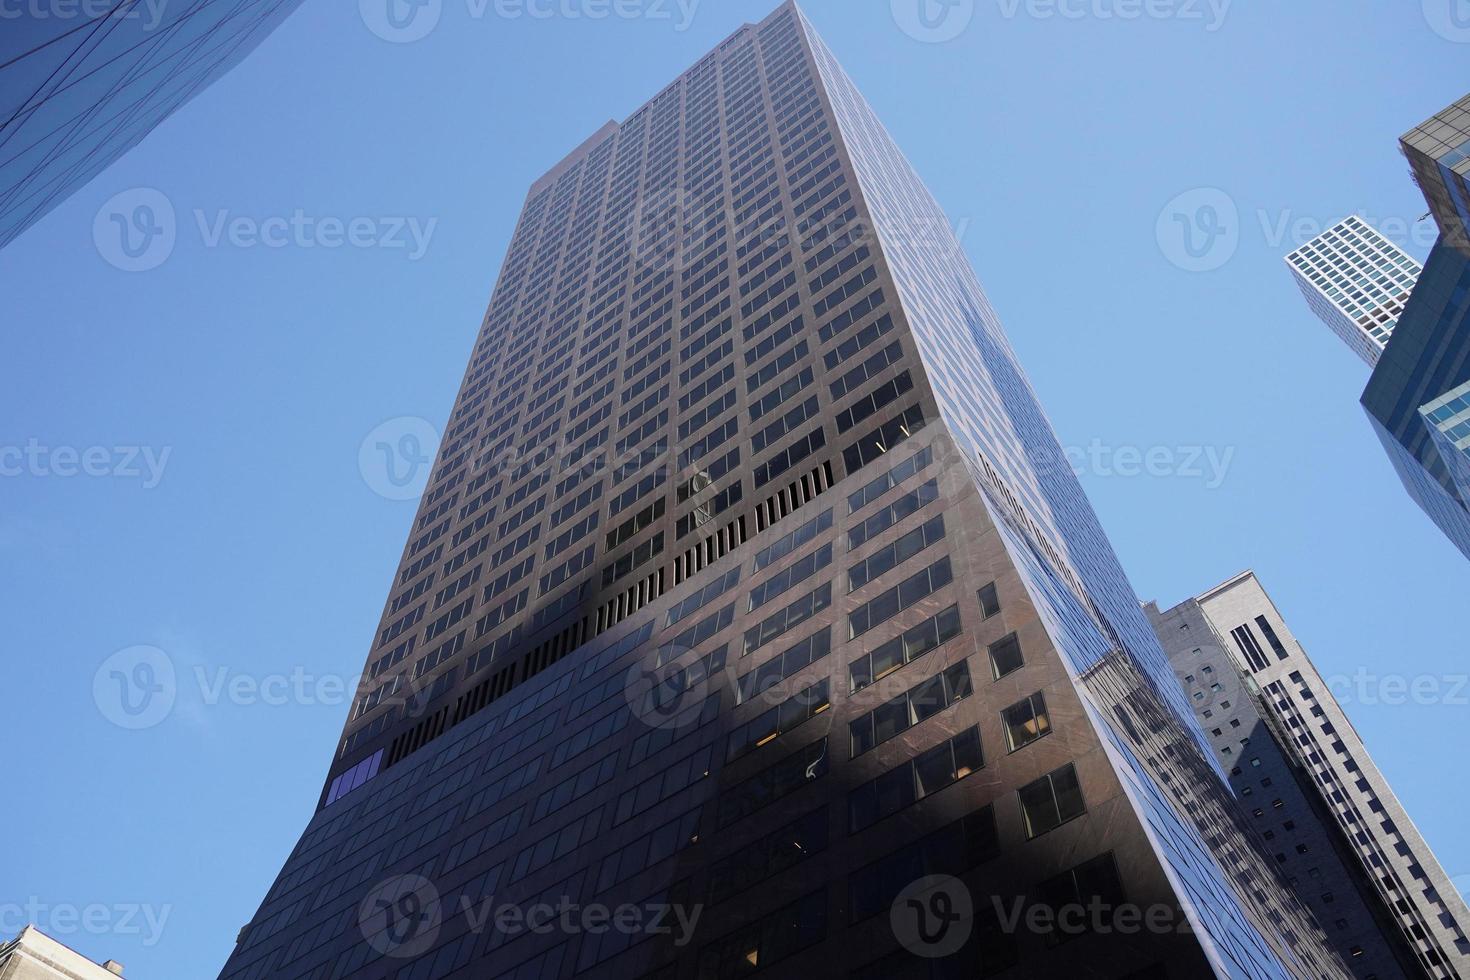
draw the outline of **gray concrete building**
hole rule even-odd
[[[116,980],[123,975],[123,965],[113,960],[98,964],[42,932],[32,925],[27,925],[13,940],[0,945],[0,980]]]
[[[1381,773],[1331,690],[1252,571],[1247,571],[1162,613],[1154,603],[1146,608],[1198,719],[1268,849],[1355,974],[1362,978],[1416,977],[1451,978],[1470,976],[1470,911]]]

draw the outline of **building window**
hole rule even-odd
[[[1278,660],[1287,660],[1288,652],[1273,628],[1264,616],[1256,616],[1255,622],[1267,639]]]
[[[1038,692],[1005,709],[1002,713],[1009,751],[1013,752],[1050,733],[1051,728],[1045,702],[1042,693]]]
[[[849,666],[851,691],[858,691],[941,645],[962,632],[958,606],[954,605],[877,647],[872,653],[854,660]]]
[[[849,638],[854,639],[922,600],[952,580],[952,572],[949,557],[944,557],[854,610],[849,617]]]
[[[979,590],[977,595],[983,619],[987,619],[999,613],[1000,607],[996,583],[992,582]]]
[[[988,646],[994,680],[998,680],[1024,666],[1024,660],[1017,635],[1013,633]]]
[[[713,943],[700,952],[698,976],[721,977],[743,975],[769,966],[821,941],[827,934],[827,895],[823,888]]]
[[[982,768],[983,758],[978,728],[971,727],[856,789],[849,796],[849,832],[856,833]]]
[[[733,730],[727,742],[727,763],[752,752],[795,728],[808,719],[827,710],[830,706],[828,691],[829,680],[824,678]]]
[[[850,922],[856,923],[888,911],[897,895],[916,878],[926,874],[954,874],[999,856],[1000,850],[993,809],[988,805],[854,873],[850,879]]]
[[[710,875],[710,902],[717,903],[816,854],[823,852],[828,844],[828,809],[823,806],[713,864]]]
[[[929,678],[850,723],[851,755],[856,757],[930,717],[969,695],[972,691],[967,662],[962,660],[940,673]]]
[[[1068,764],[1020,788],[1018,794],[1028,839],[1033,839],[1086,812],[1086,806],[1073,764]]]
[[[1105,913],[1124,903],[1123,889],[1111,851],[1090,860],[1039,885],[1039,903],[1053,912],[1052,922],[1081,923],[1082,929],[1052,929],[1046,933],[1047,946],[1055,946],[1087,929],[1087,925],[1095,912]]]
[[[944,519],[942,513],[900,537],[895,541],[849,569],[849,592],[855,591],[918,554],[945,536]]]

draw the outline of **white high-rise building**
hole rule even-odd
[[[1285,260],[1314,313],[1372,368],[1376,364],[1422,271],[1422,265],[1358,216],[1350,216],[1288,255]]]

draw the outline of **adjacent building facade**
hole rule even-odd
[[[1450,479],[1458,492],[1461,500],[1470,500],[1470,382],[1457,386],[1421,407],[1420,412],[1431,437],[1435,442]]]
[[[102,3],[18,4],[6,12],[0,38],[0,249],[140,140],[182,105],[236,64],[299,5],[300,0],[246,0],[230,4],[110,1]]]
[[[799,10],[790,3],[730,36],[628,119],[607,124],[530,188],[366,663],[363,686],[332,759],[317,811],[223,968],[225,980],[511,978],[864,977],[1333,978],[1351,975],[1250,824],[942,212]]]
[[[1470,559],[1470,497],[1467,493],[1464,456],[1447,450],[1447,444],[1456,441],[1454,425],[1444,431],[1427,419],[1426,410],[1442,415],[1439,409],[1459,398],[1456,393],[1470,381],[1470,253],[1461,252],[1442,240],[1434,248],[1396,331],[1364,391],[1360,402],[1409,495],[1462,553]]]
[[[1470,93],[1455,103],[1414,128],[1400,139],[1401,149],[1411,166],[1415,181],[1424,193],[1446,244],[1470,256]]]
[[[1288,255],[1285,261],[1314,314],[1372,368],[1387,344],[1422,269],[1419,263],[1358,216],[1350,216]]]
[[[1290,270],[1313,312],[1374,370],[1360,400],[1375,432],[1410,497],[1465,556],[1470,559],[1470,457],[1465,453],[1469,428],[1456,408],[1470,379],[1470,240],[1467,236],[1470,198],[1470,95],[1403,135],[1400,146],[1439,226],[1440,237],[1423,267],[1358,217],[1350,217],[1285,257]]]
[[[1357,978],[1470,977],[1470,911],[1373,761],[1332,692],[1253,573],[1246,572],[1201,595],[1162,612],[1150,604],[1149,615],[1221,763],[1281,869],[1327,931],[1330,939]]]
[[[123,975],[123,965],[112,960],[98,964],[48,936],[29,924],[11,941],[0,944],[0,980],[116,980]]]

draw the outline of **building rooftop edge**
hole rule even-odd
[[[592,150],[595,145],[610,134],[618,131],[635,115],[656,100],[662,92],[679,83],[691,68],[686,68],[679,72],[674,81],[665,86],[656,94],[642,103],[622,120],[611,119],[546,171],[530,185],[527,194],[528,199],[558,177],[563,172]],[[717,52],[727,43],[744,33],[759,27],[788,9],[800,11],[796,0],[782,0],[772,11],[759,21],[747,21],[720,40],[692,63],[697,64],[705,58]]]
[[[1202,602],[1209,598],[1221,593],[1247,579],[1255,579],[1259,581],[1258,577],[1252,568],[1247,568],[1191,598],[1198,602]]]

